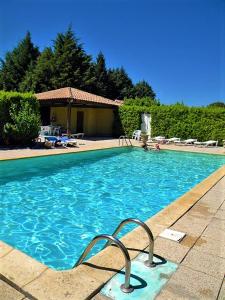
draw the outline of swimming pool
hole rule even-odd
[[[90,240],[96,235],[103,233],[111,234],[120,221],[129,217],[134,217],[146,220],[183,194],[225,163],[225,156],[166,151],[157,152],[153,151],[146,152],[138,148],[113,148],[115,149],[102,150],[79,153],[0,162],[0,239],[51,267],[59,270],[70,269],[74,264]],[[95,254],[101,247],[99,243],[91,254]]]

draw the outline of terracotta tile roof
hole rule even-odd
[[[121,103],[93,94],[77,89],[68,87],[67,87],[63,88],[62,88],[45,92],[39,93],[36,94],[37,99],[40,101],[48,101],[57,100],[66,101],[69,99],[73,99],[74,103],[79,102],[90,102],[108,105],[119,106],[121,105]]]

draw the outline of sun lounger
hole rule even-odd
[[[48,146],[54,147],[57,146],[61,146],[65,147],[72,146],[77,146],[77,141],[76,139],[72,139],[67,137],[63,137],[49,136],[42,136],[39,138],[44,138],[44,141],[48,143],[47,147]]]
[[[173,142],[178,145],[182,145],[186,146],[190,145],[194,145],[195,142],[197,142],[197,139],[186,139],[188,140],[178,141]]]
[[[162,143],[162,144],[167,142],[167,139],[163,136],[158,136],[153,138],[152,139],[152,140],[158,143]]]
[[[172,137],[174,138],[171,138],[167,139],[166,144],[174,143],[178,142],[179,143],[180,142],[180,138]]]
[[[80,139],[78,138],[83,139],[84,137],[84,133],[74,133],[76,134],[71,134],[71,138],[75,138]]]
[[[195,146],[199,146],[208,147],[213,146],[217,147],[218,143],[218,141],[212,140],[208,140],[210,141],[200,142],[195,142],[194,144]]]
[[[60,140],[63,144],[63,146],[67,147],[68,146],[77,146],[77,140],[72,138],[73,139],[66,137],[61,137]]]

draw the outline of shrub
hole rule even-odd
[[[212,108],[210,107],[204,108],[189,107],[179,104],[167,106],[163,105],[159,106],[140,106],[124,105],[119,108],[119,113],[123,132],[131,136],[133,131],[141,128],[141,113],[150,113],[152,121],[151,122],[152,136],[162,135],[167,137],[171,137],[175,136],[184,139],[191,138],[195,138],[200,141],[211,140],[218,140],[220,145],[225,138],[225,109],[221,108]]]
[[[8,145],[26,145],[30,144],[32,140],[38,136],[38,134],[40,123],[39,104],[35,96],[29,93],[6,92],[0,91],[0,143]]]

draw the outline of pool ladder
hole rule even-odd
[[[124,144],[128,146],[132,146],[131,147],[133,146],[131,142],[130,138],[125,135],[121,135],[119,138],[119,146],[124,146]]]
[[[110,245],[115,244],[121,251],[125,259],[125,280],[124,284],[121,285],[121,290],[125,293],[130,293],[135,289],[131,286],[130,282],[131,266],[131,261],[130,256],[127,249],[121,241],[117,238],[116,237],[121,230],[125,225],[130,223],[134,223],[142,227],[146,232],[148,236],[149,242],[148,260],[143,263],[148,267],[155,267],[155,263],[153,261],[154,242],[154,238],[152,233],[150,229],[145,223],[138,219],[134,218],[129,218],[124,220],[117,226],[117,227],[112,235],[102,234],[95,237],[92,240],[85,249],[78,260],[74,266],[75,267],[79,266],[84,260],[88,254],[97,242],[101,240],[108,240],[103,248],[103,249]]]

